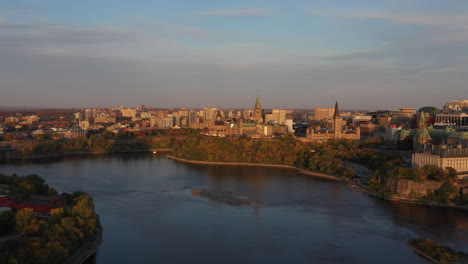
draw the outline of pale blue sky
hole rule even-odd
[[[220,0],[166,1],[83,0],[79,1],[55,0],[0,0],[0,106],[26,106],[75,107],[120,105],[135,106],[143,104],[161,107],[199,107],[210,106],[233,107],[251,107],[257,93],[261,95],[263,105],[268,108],[307,108],[330,106],[338,99],[342,108],[355,109],[380,109],[431,105],[440,106],[447,100],[468,98],[468,0],[392,0],[382,1],[360,0],[283,1],[277,0],[260,1],[250,0],[224,1]]]

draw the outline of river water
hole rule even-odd
[[[0,172],[19,175],[38,174],[60,192],[86,191],[92,195],[104,229],[104,242],[98,252],[97,263],[286,263],[430,263],[413,252],[406,246],[407,239],[417,236],[431,238],[460,250],[468,250],[468,213],[464,211],[405,204],[381,200],[347,188],[343,184],[297,174],[294,170],[262,167],[196,165],[173,161],[162,155],[142,154],[89,157],[69,157],[51,161],[26,161],[0,165]],[[201,198],[192,196],[191,188],[202,188],[229,191],[238,196],[246,196],[257,205],[240,207],[227,205]]]

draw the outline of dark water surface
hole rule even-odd
[[[78,158],[63,158],[57,161],[38,162],[30,161],[0,165],[0,173],[39,174],[60,192],[86,191],[92,195],[104,228],[104,242],[98,253],[97,263],[319,263],[430,263],[408,249],[404,241],[413,236],[428,237],[462,250],[468,250],[468,212],[462,211],[389,202],[374,198],[347,188],[343,184],[317,179],[310,176],[296,174],[294,170],[259,167],[207,166],[178,163],[161,155],[134,154],[124,155]],[[206,188],[229,191],[238,196],[247,196],[250,201],[257,202],[255,206],[235,207],[191,196],[191,188]]]

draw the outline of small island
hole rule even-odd
[[[95,255],[97,249],[102,242],[102,228],[99,220],[99,216],[95,213],[93,200],[89,195],[83,192],[76,192],[72,194],[65,193],[58,195],[56,190],[48,186],[42,178],[36,175],[21,176],[0,174],[0,232],[0,263],[17,264],[39,264],[72,263],[81,264]]]
[[[241,206],[252,205],[256,204],[247,200],[247,197],[239,196],[239,197],[232,194],[232,192],[226,191],[222,191],[206,189],[192,189],[192,196],[197,197],[206,198],[209,200],[233,206]]]
[[[468,263],[468,254],[458,251],[451,249],[450,247],[444,246],[430,239],[415,238],[409,240],[408,244],[414,251],[430,260],[435,263],[441,264],[450,263],[454,264],[457,263]]]

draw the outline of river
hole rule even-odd
[[[347,188],[343,184],[298,174],[294,170],[262,167],[196,165],[177,162],[160,155],[145,154],[133,154],[85,157],[68,157],[44,161],[28,161],[0,164],[0,172],[19,175],[38,174],[60,192],[86,191],[92,195],[104,229],[104,242],[98,251],[97,264],[118,263],[391,263],[430,263],[414,253],[406,245],[406,240],[414,236],[431,238],[460,250],[468,250],[468,212],[459,210],[411,205],[381,200]],[[257,205],[240,207],[227,205],[201,198],[192,196],[191,188],[199,188],[229,191],[238,196],[246,196]]]

